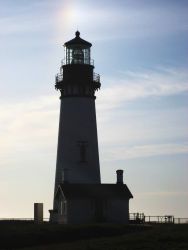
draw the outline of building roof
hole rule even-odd
[[[65,183],[67,184],[60,184],[59,186],[56,195],[60,189],[61,191],[66,198],[92,198],[94,199],[99,198],[103,199],[108,198],[127,199],[133,198],[133,196],[128,188],[126,184],[71,184]]]
[[[80,37],[80,32],[78,31],[76,31],[75,35],[77,36],[73,39],[69,41],[64,44],[65,47],[71,47],[77,45],[82,46],[84,48],[88,48],[92,46],[92,44],[86,41],[81,38]]]

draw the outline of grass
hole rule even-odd
[[[23,249],[50,250],[50,249],[57,250],[59,249],[68,250],[142,250],[140,249],[149,250],[188,250],[188,224],[176,225],[172,225],[164,224],[148,226],[138,225],[113,225],[101,224],[76,226],[54,225],[46,223],[38,225],[30,222],[0,222],[0,249]]]

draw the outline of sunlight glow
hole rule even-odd
[[[56,20],[57,24],[57,30],[58,42],[59,40],[64,41],[66,41],[66,39],[72,37],[75,31],[80,29],[82,32],[84,29],[86,17],[84,16],[90,11],[85,6],[81,4],[77,4],[67,1],[65,2],[64,2],[60,9],[57,12],[57,16]],[[67,38],[64,37],[65,33]]]

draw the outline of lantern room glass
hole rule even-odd
[[[66,47],[65,50],[65,64],[91,64],[90,55],[90,48],[84,48],[80,46],[73,46],[71,47]]]

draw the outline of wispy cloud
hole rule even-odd
[[[181,154],[187,154],[188,152],[188,143],[182,144],[184,143],[178,144],[177,143],[171,144],[167,144],[163,143],[165,144],[153,144],[137,146],[111,146],[111,148],[110,149],[106,148],[103,150],[103,155],[104,161],[113,161],[129,159],[156,156],[168,155]]]
[[[57,43],[61,44],[71,38],[77,27],[85,39],[95,43],[93,51],[97,60],[97,56],[102,61],[100,71],[105,73],[110,77],[102,77],[102,86],[97,99],[97,111],[99,138],[100,160],[105,164],[101,168],[107,181],[113,178],[110,172],[115,170],[118,163],[124,165],[124,159],[138,158],[133,161],[133,179],[132,184],[135,189],[140,190],[140,180],[149,173],[140,173],[139,180],[135,179],[134,162],[145,160],[156,166],[156,162],[150,157],[165,155],[169,156],[179,154],[175,158],[178,162],[173,164],[176,168],[178,174],[187,176],[179,172],[179,159],[184,159],[184,154],[188,153],[187,132],[187,109],[184,98],[180,108],[175,102],[172,109],[168,103],[163,111],[160,105],[175,98],[165,98],[177,95],[179,100],[188,90],[188,78],[187,69],[174,69],[154,68],[158,64],[166,62],[182,65],[186,68],[186,44],[188,16],[187,11],[188,4],[183,1],[159,1],[141,0],[136,1],[126,0],[117,2],[109,0],[107,6],[106,1],[70,0],[36,0],[28,1],[22,0],[14,1],[1,1],[0,18],[1,78],[0,123],[0,175],[1,183],[0,198],[4,207],[0,213],[5,216],[32,216],[32,207],[33,199],[45,202],[46,216],[52,203],[58,131],[59,107],[58,95],[54,96],[45,93],[54,93],[49,84],[54,81],[53,75],[59,66],[56,58],[62,59],[63,53],[61,46],[53,45]],[[144,204],[144,197],[134,199],[138,204],[138,209],[148,210],[152,208],[150,200],[147,195]],[[119,68],[134,69],[139,66],[144,67],[150,66],[155,70],[126,71],[118,72]],[[164,200],[156,207],[156,195],[153,208],[159,211],[160,207],[164,208]],[[181,211],[181,202],[186,200],[184,197],[177,202],[177,211]],[[111,66],[105,62],[106,54],[109,54],[109,63],[115,63]],[[161,168],[167,165],[160,156]],[[153,106],[151,111],[147,105],[148,101]],[[143,192],[148,190],[148,186],[142,188]],[[151,191],[161,191],[161,187]],[[161,103],[157,108],[156,100]],[[23,190],[27,185],[27,193]],[[10,187],[13,191],[9,196]],[[26,201],[23,207],[22,200]],[[159,197],[165,195],[158,193]],[[150,182],[156,181],[151,178]],[[170,203],[169,209],[173,208]]]
[[[130,120],[127,128],[121,116],[121,122],[118,126],[113,123],[113,115],[117,112],[117,108],[122,106],[128,101],[133,101],[142,98],[146,98],[156,96],[161,97],[180,94],[188,90],[188,82],[187,84],[188,74],[183,70],[166,70],[161,73],[147,72],[138,73],[136,72],[123,72],[121,79],[112,79],[109,87],[103,87],[97,101],[97,107],[99,122],[101,147],[105,148],[102,154],[105,160],[116,160],[139,157],[147,157],[155,155],[164,155],[188,153],[188,144],[172,144],[167,142],[158,144],[154,143],[150,144],[143,143],[149,137],[153,138],[152,135],[160,132],[153,127],[151,128],[146,127],[146,132],[143,126],[136,125]],[[58,122],[59,112],[59,103],[56,96],[45,96],[21,103],[5,103],[0,106],[0,133],[1,139],[0,143],[1,157],[1,164],[11,160],[11,156],[21,157],[22,152],[30,152],[44,150],[49,151],[50,147],[54,147],[54,155],[56,150],[55,148],[57,139]],[[133,145],[128,147],[121,145],[125,145],[129,142],[134,140],[134,135],[142,141],[142,144],[138,146]],[[108,122],[103,122],[102,117],[108,117]],[[176,133],[178,136],[178,129],[176,125]],[[165,131],[170,130],[167,127]],[[138,128],[135,130],[135,125]],[[109,130],[109,133],[104,132]]]
[[[167,69],[163,68],[160,72],[155,71],[133,72],[129,71],[121,72],[121,77],[114,79],[110,79],[106,78],[102,80],[109,86],[107,87],[102,87],[100,92],[98,101],[99,105],[99,109],[111,109],[117,108],[122,105],[127,101],[133,101],[137,99],[145,98],[150,97],[163,97],[173,95],[178,95],[184,92],[188,92],[188,75],[187,70],[181,69]]]
[[[169,191],[164,191],[162,192],[138,192],[138,194],[136,195],[141,196],[146,196],[146,197],[150,196],[154,197],[155,196],[162,196],[166,197],[173,196],[171,197],[178,196],[176,197],[182,196],[186,196],[186,197],[188,196],[188,192],[185,192],[181,191],[183,192],[171,191],[167,192]]]
[[[8,2],[1,4],[0,17],[0,26],[1,24],[0,36],[4,37],[9,36],[14,36],[14,40],[16,35],[21,35],[23,40],[23,38],[26,34],[27,36],[38,32],[43,33],[50,29],[50,27],[55,26],[55,22],[53,17],[55,16],[56,5],[52,4],[48,1],[45,2],[41,1],[33,1],[26,4],[21,3],[22,1],[16,3]],[[50,19],[49,17],[50,14]],[[20,41],[21,43],[21,38]]]
[[[54,96],[44,96],[46,97],[41,97],[34,100],[22,103],[2,104],[0,107],[0,138],[1,136],[0,145],[1,154],[0,159],[0,165],[5,167],[11,162],[16,162],[19,158],[23,160],[27,158],[30,154],[36,156],[37,152],[50,151],[49,149],[55,147],[58,128],[58,122],[59,104]]]
[[[69,13],[68,23],[69,27],[74,27],[76,24],[79,27],[84,27],[84,29],[89,35],[91,32],[91,37],[96,40],[106,40],[122,38],[133,38],[154,37],[165,36],[168,34],[174,33],[178,31],[187,31],[187,26],[186,24],[188,20],[187,15],[187,11],[184,5],[179,4],[179,5],[166,4],[159,0],[156,4],[150,4],[143,1],[141,5],[138,1],[134,2],[126,1],[122,1],[119,5],[112,1],[109,1],[108,8],[106,8],[106,4],[102,4],[100,0],[97,5],[87,1],[69,1],[69,5],[72,9]],[[91,31],[91,25],[94,21],[95,24]],[[109,26],[109,20],[111,21]],[[63,21],[63,14],[62,19]]]
[[[142,2],[142,4],[126,1],[121,2],[121,5],[109,0],[108,8],[106,8],[106,4],[101,3],[101,1],[97,1],[94,3],[86,1],[69,1],[65,0],[60,3],[57,1],[33,1],[26,5],[20,4],[13,4],[4,3],[2,7],[3,11],[6,15],[2,13],[2,18],[0,21],[2,28],[0,34],[8,34],[23,33],[29,31],[34,31],[39,29],[39,27],[46,30],[49,26],[49,24],[52,24],[54,28],[58,27],[59,40],[61,40],[61,35],[68,33],[70,29],[75,29],[78,27],[89,34],[93,40],[100,40],[124,38],[136,38],[165,36],[168,34],[180,31],[187,31],[187,22],[188,22],[186,5],[181,4],[174,5],[172,4],[164,4],[161,0],[156,4],[150,4]],[[96,25],[91,26],[92,22]]]

